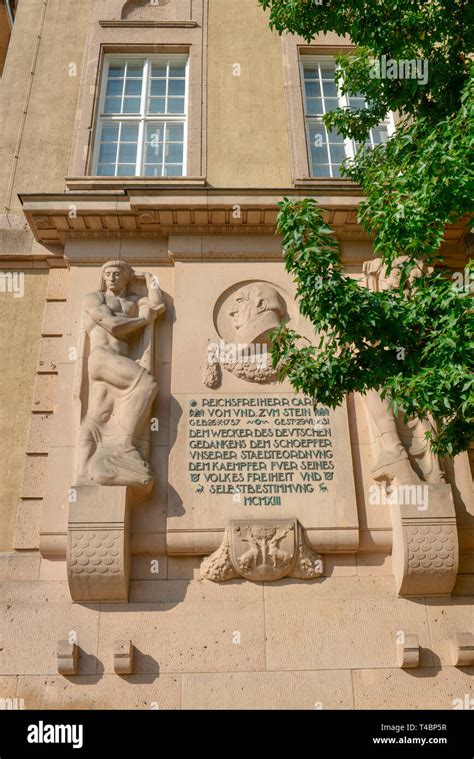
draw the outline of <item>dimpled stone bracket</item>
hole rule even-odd
[[[69,585],[72,599],[77,602],[128,602],[130,556],[129,547],[129,500],[127,487],[81,486],[76,488],[78,501],[70,504],[69,517],[67,559]]]
[[[421,595],[428,596],[449,595],[452,591],[457,577],[458,563],[458,534],[452,493],[450,485],[429,485],[426,510],[421,510],[414,505],[391,506],[393,533],[392,562],[399,596]]]

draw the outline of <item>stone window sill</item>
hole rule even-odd
[[[191,177],[187,176],[181,177],[159,177],[155,178],[149,177],[117,177],[87,176],[85,177],[70,177],[66,178],[66,189],[70,191],[83,190],[120,190],[133,189],[187,188],[206,187],[206,177]]]

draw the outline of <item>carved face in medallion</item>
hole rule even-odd
[[[247,285],[241,288],[235,293],[229,310],[236,337],[247,343],[253,342],[258,338],[263,340],[270,330],[277,328],[285,314],[285,304],[276,289],[265,283]]]

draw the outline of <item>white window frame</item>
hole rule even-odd
[[[337,65],[335,60],[335,56],[325,55],[314,55],[300,54],[299,58],[301,87],[303,100],[303,106],[309,173],[312,178],[318,178],[318,176],[313,174],[313,164],[311,155],[310,132],[310,127],[314,124],[321,124],[324,126],[321,116],[309,115],[307,112],[307,101],[305,83],[304,69],[307,64],[315,66],[319,64],[329,63],[334,64],[337,71]],[[355,142],[352,138],[344,138],[344,147],[347,158],[354,158],[356,153]],[[393,112],[389,112],[381,124],[387,125],[387,133],[389,138],[395,131],[395,126]],[[349,93],[342,95],[339,84],[337,84],[337,90],[338,106],[341,108],[350,106],[349,99]],[[321,75],[318,80],[320,87],[323,110],[325,109]],[[331,178],[340,179],[333,176],[333,164],[329,162],[330,177],[319,177],[327,179]],[[370,134],[370,139],[373,148],[372,136]]]
[[[189,98],[189,53],[172,54],[159,53],[154,55],[139,54],[105,55],[100,84],[100,94],[95,126],[95,134],[93,148],[92,173],[97,176],[102,127],[104,123],[122,122],[139,125],[139,129],[137,149],[136,172],[133,176],[146,178],[152,180],[154,176],[146,176],[143,172],[143,158],[145,143],[145,130],[148,123],[157,123],[172,122],[184,124],[183,153],[183,176],[187,176],[188,148]],[[150,78],[150,69],[152,64],[161,61],[168,61],[174,63],[185,63],[185,81],[184,114],[147,114],[148,89]],[[121,114],[113,115],[104,113],[109,66],[124,64],[128,61],[131,62],[144,61],[144,72],[142,84],[141,103],[141,110],[139,114]],[[124,176],[123,175],[100,175],[110,178]],[[163,150],[163,166],[165,162],[165,150]],[[174,175],[169,175],[171,179]]]

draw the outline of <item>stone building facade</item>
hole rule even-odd
[[[0,54],[5,53],[0,96],[2,207],[0,221],[1,314],[0,601],[0,696],[29,708],[291,709],[454,708],[471,692],[474,657],[474,508],[468,454],[438,466],[423,445],[423,430],[389,418],[379,398],[350,397],[337,412],[313,408],[249,351],[268,344],[268,331],[283,319],[310,335],[297,310],[275,229],[278,202],[283,196],[315,197],[335,230],[348,272],[376,289],[385,286],[369,241],[356,218],[361,189],[339,176],[340,161],[355,147],[326,132],[319,116],[340,100],[333,84],[334,54],[350,48],[350,41],[326,34],[311,42],[275,35],[255,0],[21,0],[0,13]],[[462,270],[466,256],[464,225],[448,228],[442,250],[453,270]],[[402,503],[386,504],[387,485],[405,487]],[[373,144],[386,138],[395,124],[390,116],[371,137]]]

